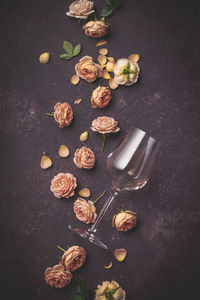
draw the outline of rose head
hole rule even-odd
[[[99,107],[102,108],[106,107],[110,102],[111,98],[112,98],[110,90],[108,87],[98,86],[93,92],[91,98],[92,107],[95,108]]]
[[[96,131],[102,134],[113,133],[117,132],[121,129],[118,126],[118,122],[113,119],[115,118],[109,117],[104,116],[102,117],[98,117],[97,119],[93,120],[91,128],[94,131]]]
[[[110,281],[103,281],[102,284],[97,286],[97,290],[95,292],[95,299],[93,300],[105,300],[109,299],[118,300],[125,300],[126,296],[126,292],[121,288],[117,282],[113,280],[114,281],[108,282]]]
[[[77,198],[77,199],[74,203],[74,212],[76,215],[77,219],[78,219],[83,222],[87,224],[92,223],[94,223],[97,216],[96,211],[96,209],[92,201],[87,201],[81,198]]]
[[[137,218],[136,217],[136,213],[128,210],[124,211],[123,211],[115,215],[112,220],[112,225],[114,228],[115,226],[118,231],[122,231],[125,232],[130,230],[136,226],[136,222]]]
[[[93,58],[88,56],[85,56],[78,61],[80,62],[76,64],[75,69],[77,76],[82,77],[80,78],[87,80],[85,81],[91,82],[95,81],[98,77],[102,77],[103,71],[100,65],[93,62]]]
[[[93,151],[89,148],[85,146],[84,146],[81,148],[76,150],[74,156],[74,162],[78,168],[82,168],[89,169],[93,168],[93,167],[95,163],[95,156]]]
[[[83,29],[85,30],[85,34],[90,37],[94,38],[98,38],[103,36],[107,34],[108,25],[103,21],[96,21],[92,20],[94,21],[90,21],[83,25]]]
[[[75,189],[77,185],[76,182],[76,178],[70,173],[59,173],[51,180],[51,184],[50,189],[53,193],[56,198],[62,198],[60,197],[67,198],[68,198],[74,195],[74,189]]]
[[[58,101],[54,107],[54,116],[55,120],[59,125],[60,128],[62,128],[70,125],[73,119],[73,112],[71,106],[66,102],[62,103]]]
[[[84,264],[86,257],[86,252],[84,249],[84,248],[77,246],[72,246],[66,251],[65,251],[63,255],[60,263],[65,265],[66,269],[71,272],[72,272],[76,270]]]
[[[94,4],[94,2],[93,1],[79,0],[80,1],[75,1],[71,3],[69,7],[69,11],[65,14],[71,17],[74,17],[80,19],[87,19],[89,15],[93,13],[96,10],[93,10]]]
[[[53,287],[58,288],[63,288],[70,284],[72,278],[72,274],[68,271],[66,271],[63,265],[59,264],[60,265],[56,265],[51,268],[52,267],[47,268],[45,272],[45,280],[47,284]]]
[[[138,64],[136,63],[138,62],[134,62],[125,58],[120,58],[116,63],[114,69],[114,81],[120,85],[125,85],[129,86],[132,85],[137,82],[137,81],[139,74],[140,69]]]

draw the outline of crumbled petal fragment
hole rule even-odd
[[[108,49],[106,48],[102,48],[99,50],[99,54],[106,56],[108,53]]]
[[[50,55],[49,52],[45,52],[41,54],[39,58],[40,63],[45,64],[49,62]]]
[[[115,89],[118,88],[118,82],[117,84],[113,78],[110,78],[109,81],[109,86],[111,89]]]
[[[71,82],[73,85],[77,85],[78,84],[80,79],[79,76],[75,75],[74,74],[71,78]]]
[[[107,266],[104,266],[105,269],[111,269],[113,265],[111,261]]]
[[[120,249],[115,249],[114,251],[114,255],[116,259],[120,262],[124,261],[124,260],[126,257],[127,253],[126,249],[122,249],[124,248]]]
[[[79,195],[82,197],[86,197],[86,198],[90,197],[91,194],[89,189],[88,188],[84,188],[79,191]]]
[[[109,73],[107,72],[109,71],[103,70],[103,76],[101,76],[105,79],[110,79],[111,77]]]
[[[138,54],[131,54],[130,56],[129,54],[128,60],[135,62],[138,62],[140,58],[140,55]]]
[[[108,61],[106,65],[106,70],[109,72],[113,72],[115,66],[114,62]]]
[[[80,141],[86,141],[88,138],[88,131],[83,132],[80,136]]]
[[[46,169],[52,166],[52,160],[47,156],[42,156],[40,164],[40,166],[42,169]]]
[[[84,100],[80,98],[80,99],[75,100],[74,103],[74,104],[78,104]]]
[[[107,41],[103,40],[101,41],[100,41],[96,43],[96,47],[99,47],[107,44]]]
[[[65,145],[61,145],[59,148],[59,152],[58,152],[60,157],[64,158],[69,156],[69,150],[67,146]]]
[[[100,64],[101,65],[105,65],[107,60],[106,56],[104,55],[99,55],[97,59],[97,60]]]

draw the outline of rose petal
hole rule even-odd
[[[108,61],[114,62],[114,57],[107,57]]]
[[[47,156],[42,156],[40,164],[40,166],[42,169],[46,169],[52,166],[52,160]]]
[[[113,265],[111,261],[109,264],[110,265],[104,266],[105,269],[109,269],[112,268],[112,264]]]
[[[107,41],[103,40],[101,41],[100,41],[96,43],[96,47],[102,46],[107,44]]]
[[[80,99],[75,100],[74,103],[74,104],[78,104],[84,100],[80,98]]]
[[[99,50],[99,54],[102,54],[100,55],[106,56],[108,53],[108,49],[106,48],[102,48]]]
[[[69,156],[69,150],[67,146],[65,145],[61,145],[59,148],[59,152],[58,152],[60,157],[64,158]]]
[[[79,76],[75,75],[74,74],[71,78],[71,82],[73,85],[77,85],[78,84],[80,79]]]
[[[103,76],[101,76],[105,79],[110,79],[111,77],[109,73],[105,70],[103,70]]]
[[[106,70],[109,72],[113,72],[114,70],[115,65],[114,62],[108,61],[106,65]]]
[[[79,193],[80,196],[88,198],[86,197],[90,197],[91,194],[89,189],[88,188],[84,188],[80,190]]]
[[[138,54],[131,54],[130,56],[129,54],[128,60],[135,62],[138,62],[140,58],[140,55]]]
[[[107,64],[106,63],[107,59],[106,56],[102,55],[99,55],[97,59],[97,60],[100,64],[101,65]]]
[[[115,249],[114,251],[114,255],[116,259],[120,262],[124,261],[125,257],[126,257],[127,253],[126,249]]]
[[[88,131],[83,132],[80,136],[80,141],[86,141],[88,138]]]
[[[111,89],[115,89],[118,88],[118,84],[115,82],[113,78],[110,78],[109,81],[109,86]]]

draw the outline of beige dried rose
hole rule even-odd
[[[69,11],[65,14],[68,16],[73,17],[80,19],[87,19],[89,15],[96,11],[94,9],[93,11],[94,3],[93,1],[79,0],[80,1],[75,1],[71,3],[69,7]]]
[[[86,252],[84,249],[84,248],[77,246],[73,246],[69,248],[68,249],[68,250],[64,252],[64,253],[60,262],[60,263],[65,265],[66,269],[71,272],[72,272],[76,270],[81,267],[84,263],[86,258]]]
[[[96,131],[102,134],[113,133],[117,132],[121,129],[118,127],[118,123],[114,118],[110,117],[103,116],[101,117],[96,118],[98,119],[93,120],[91,128],[94,131]]]
[[[94,62],[92,57],[88,56],[83,56],[75,66],[75,69],[77,76],[82,77],[80,78],[87,80],[85,81],[91,82],[95,81],[98,77],[102,77],[103,73],[103,70],[99,64],[97,64]]]
[[[77,186],[76,179],[71,173],[59,173],[51,180],[51,184],[50,189],[53,193],[55,197],[59,199],[59,198],[63,197],[64,198],[68,198],[74,195],[74,190],[76,187]]]
[[[92,20],[94,21],[90,21],[83,25],[83,29],[85,30],[85,34],[90,37],[94,38],[98,38],[103,36],[107,34],[108,25],[106,25],[105,21],[102,20],[98,21]]]
[[[114,71],[113,69],[114,75],[114,79],[117,84],[121,85],[125,85],[129,86],[132,85],[137,82],[139,74],[140,69],[138,64],[137,63],[126,58],[120,58],[115,64]]]
[[[89,148],[85,146],[84,146],[79,149],[76,150],[74,155],[74,159],[73,160],[77,167],[79,168],[92,169],[95,163],[95,155],[93,151]]]
[[[110,89],[107,87],[102,86],[98,86],[93,92],[91,98],[92,107],[95,108],[99,107],[102,108],[106,107],[110,102],[112,98]]]
[[[45,280],[47,284],[53,287],[58,288],[63,288],[69,285],[71,281],[72,277],[72,274],[68,271],[66,271],[64,266],[60,264],[52,267],[48,267],[45,271]]]
[[[130,230],[136,226],[136,222],[137,218],[136,217],[136,213],[128,210],[124,211],[123,211],[115,215],[112,220],[112,225],[114,228],[115,226],[118,231],[122,231],[125,232]]]
[[[95,221],[97,216],[96,212],[96,208],[91,200],[87,201],[81,198],[77,198],[77,199],[74,203],[74,212],[78,220],[82,221],[82,222],[87,224],[96,222]]]
[[[73,111],[71,107],[67,102],[62,103],[58,101],[54,107],[54,118],[57,123],[58,123],[60,128],[62,128],[70,125],[73,119]]]
[[[95,292],[95,299],[93,300],[105,300],[109,299],[118,300],[125,300],[126,296],[126,292],[121,288],[117,282],[113,280],[114,281],[108,282],[110,281],[103,281],[102,284],[97,286],[97,290]]]

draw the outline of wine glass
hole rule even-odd
[[[70,225],[67,227],[79,235],[83,238],[88,239],[92,243],[96,245],[105,249],[108,249],[108,246],[106,245],[96,237],[97,228],[99,224],[106,212],[111,203],[116,196],[123,191],[130,191],[139,189],[145,186],[149,178],[150,173],[159,148],[159,143],[145,132],[144,131],[134,127],[127,134],[115,149],[112,153],[110,153],[106,161],[106,167],[109,173],[111,180],[111,188],[110,195],[108,199],[103,206],[94,224],[87,230],[82,229],[78,228],[74,228]]]

